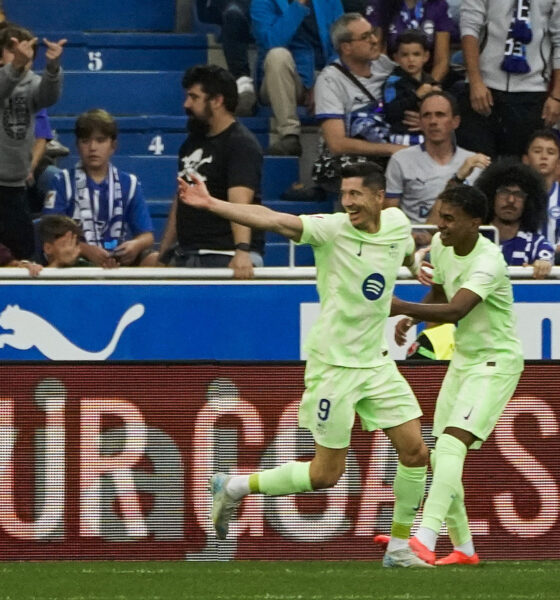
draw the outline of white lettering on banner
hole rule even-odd
[[[58,380],[46,379],[36,387],[35,401],[38,407],[46,412],[46,425],[43,431],[43,449],[44,479],[41,486],[37,485],[37,496],[42,496],[37,505],[42,505],[37,518],[32,522],[23,522],[17,515],[15,506],[14,461],[14,449],[18,433],[14,426],[14,398],[0,398],[0,524],[7,533],[18,539],[29,540],[43,539],[52,536],[57,529],[62,533],[65,498],[65,437],[64,416],[66,395],[64,387]]]
[[[543,341],[551,344],[551,356],[544,358],[560,359],[560,303],[531,303],[514,303],[514,309],[517,316],[517,331],[521,340],[525,359],[542,359]],[[306,360],[307,356],[303,350],[304,342],[312,326],[318,318],[320,311],[320,303],[300,303],[300,360]],[[416,326],[410,329],[407,343],[400,348],[394,341],[394,328],[401,316],[388,318],[385,330],[385,335],[390,355],[394,360],[405,360],[406,352],[416,337]],[[544,321],[550,321],[550,341],[544,337]]]
[[[497,517],[505,529],[521,537],[532,538],[546,534],[555,524],[559,515],[560,504],[559,489],[552,474],[529,452],[520,445],[515,436],[515,419],[524,414],[537,420],[540,433],[544,438],[557,436],[560,430],[554,412],[547,403],[536,397],[518,397],[509,402],[495,429],[495,439],[500,452],[509,463],[527,480],[538,496],[538,512],[533,519],[524,519],[516,510],[514,495],[510,492],[505,492],[496,496],[493,501]]]
[[[134,483],[132,469],[144,456],[146,445],[146,426],[142,415],[135,405],[125,400],[116,398],[96,399],[85,398],[81,400],[80,415],[80,535],[84,536],[97,537],[101,536],[101,488],[102,476],[111,476],[115,488],[127,534],[132,537],[144,537],[149,533],[142,511],[139,495]],[[103,454],[101,444],[101,427],[103,414],[119,417],[124,422],[124,435],[122,451],[111,455]]]
[[[0,315],[0,328],[14,331],[11,333],[0,333],[0,349],[7,344],[19,350],[28,350],[34,346],[47,358],[54,360],[106,360],[114,351],[124,330],[132,323],[144,315],[144,304],[134,304],[121,316],[110,341],[104,349],[98,352],[91,352],[83,350],[75,345],[50,323],[38,314],[22,309],[16,305],[7,305]]]
[[[264,406],[260,409],[240,397],[239,389],[231,379],[216,378],[207,386],[207,403],[198,411],[192,432],[178,439],[146,424],[146,419],[134,402],[118,397],[87,397],[80,400],[80,427],[66,428],[68,392],[60,379],[44,378],[35,386],[32,399],[44,416],[40,426],[33,425],[22,434],[15,425],[23,422],[14,398],[0,396],[0,528],[18,541],[57,540],[75,536],[76,530],[65,531],[65,523],[77,522],[80,536],[115,542],[185,540],[184,523],[192,527],[191,509],[201,530],[206,534],[206,549],[185,558],[212,559],[216,552],[214,532],[208,517],[210,497],[206,489],[208,477],[217,470],[246,474],[264,468],[271,468],[290,460],[308,460],[313,454],[313,440],[308,432],[297,429],[298,400],[285,404],[277,423]],[[358,458],[350,448],[346,473],[336,487],[306,497],[316,511],[305,510],[297,496],[275,497],[251,496],[243,500],[237,520],[232,522],[229,539],[219,546],[220,558],[234,558],[240,537],[263,537],[265,520],[282,537],[299,542],[328,542],[347,535],[366,536],[389,530],[393,493],[391,487],[397,460],[384,433],[375,431],[369,455]],[[549,469],[516,438],[520,419],[532,421],[536,447],[545,447],[559,437],[560,429],[557,414],[547,402],[537,397],[519,395],[510,402],[497,426],[492,439],[503,458],[496,469],[511,466],[518,476],[497,484],[491,500],[495,515],[472,522],[473,535],[489,536],[491,522],[510,535],[533,539],[547,535],[556,528],[560,512],[560,487],[551,463]],[[35,485],[15,486],[20,483],[14,471],[16,463],[30,465],[24,472],[35,472]],[[188,482],[189,498],[185,505],[182,454],[193,460]],[[79,460],[66,470],[66,441],[79,447]],[[30,439],[34,435],[34,471],[27,456],[29,443],[21,444],[20,437]],[[149,515],[141,503],[142,494],[152,495],[153,503]],[[265,426],[276,426],[274,436],[265,448]],[[22,519],[22,505],[33,506],[32,518]],[[121,421],[122,425],[108,429],[102,426],[108,419]],[[79,503],[72,500],[79,485]],[[348,508],[357,505],[355,518]],[[151,461],[147,470],[141,464]]]
[[[216,379],[208,385],[207,397],[208,401],[198,414],[195,422],[193,444],[192,498],[196,519],[202,529],[209,535],[214,535],[212,523],[208,517],[211,506],[211,498],[207,490],[208,480],[215,471],[215,461],[219,451],[215,437],[217,422],[220,418],[227,415],[236,417],[240,420],[243,445],[260,446],[264,444],[263,422],[257,409],[250,403],[241,399],[236,385],[230,379]],[[237,538],[248,529],[250,535],[259,536],[263,535],[262,496],[254,495],[244,499],[237,521],[232,523],[229,532],[229,538]],[[234,467],[230,470],[230,474],[250,474],[253,470]],[[232,451],[231,447],[227,449],[228,453]]]

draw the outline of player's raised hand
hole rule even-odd
[[[433,266],[430,262],[426,261],[422,261],[418,272],[417,279],[422,285],[431,286],[433,282]]]
[[[182,203],[201,209],[207,209],[210,205],[211,197],[205,184],[197,175],[190,173],[189,177],[193,184],[189,184],[181,178],[177,178],[178,184],[178,196]]]
[[[21,40],[21,41],[14,37],[11,37],[9,49],[14,55],[13,66],[17,69],[21,69],[27,65],[33,59],[35,46],[37,42],[37,38],[36,37],[29,40]]]
[[[67,43],[67,39],[61,39],[56,42],[52,42],[45,38],[42,39],[47,48],[46,57],[48,61],[57,61],[63,53],[63,46]]]

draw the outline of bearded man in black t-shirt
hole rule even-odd
[[[261,147],[253,134],[234,117],[238,96],[235,79],[228,71],[214,65],[194,66],[186,71],[182,84],[186,92],[185,109],[188,116],[188,136],[179,151],[178,176],[189,182],[192,174],[203,180],[214,197],[234,203],[248,204],[261,202],[260,189],[263,156]],[[253,266],[262,266],[264,234],[233,223],[209,213],[192,208],[175,200],[171,209],[159,253],[151,256],[151,263],[199,268],[228,267],[234,269],[234,278],[245,279],[253,277]]]

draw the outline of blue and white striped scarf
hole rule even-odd
[[[529,73],[531,69],[526,57],[526,45],[532,41],[532,32],[530,20],[530,0],[516,0],[514,7],[514,12],[508,33],[508,37],[506,41],[504,53],[504,58],[501,64],[501,69],[509,73],[518,74],[522,74]]]

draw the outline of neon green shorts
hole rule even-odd
[[[369,431],[397,426],[421,416],[422,412],[412,390],[391,359],[381,365],[370,368],[351,368],[328,365],[311,356],[308,360],[305,373],[305,389],[299,409],[299,425],[310,430],[317,443],[328,448],[344,448],[349,446],[356,413],[361,419],[362,429]]]
[[[456,369],[450,365],[442,384],[437,400],[432,433],[435,437],[439,437],[447,427],[456,427],[470,432],[480,439],[471,445],[471,449],[478,449],[491,433],[516,389],[521,373],[506,373],[496,372],[495,367],[484,364],[472,369]]]

